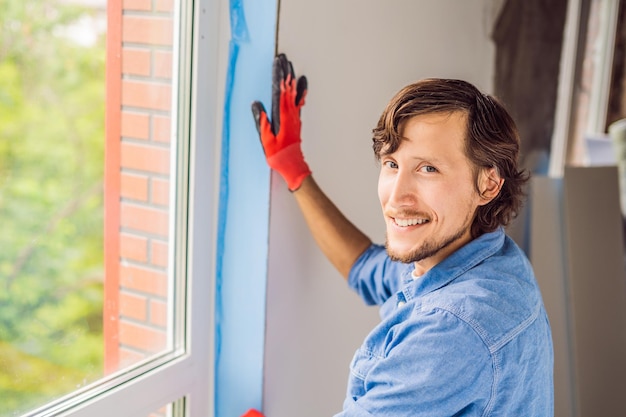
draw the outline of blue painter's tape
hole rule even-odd
[[[271,68],[274,52],[277,0],[230,0],[231,36],[225,89],[220,180],[219,220],[216,267],[215,344],[215,417],[238,417],[248,409],[262,407],[265,322],[265,300],[267,276],[267,261],[269,234],[269,173],[249,106],[255,100],[269,102],[271,97]]]
[[[228,221],[228,205],[229,189],[228,185],[229,171],[230,143],[230,123],[231,119],[230,114],[231,101],[237,57],[239,48],[235,42],[231,41],[229,51],[229,58],[228,69],[225,88],[225,94],[222,136],[220,184],[219,201],[219,218],[216,261],[216,294],[215,319],[216,323],[215,346],[215,360],[216,364],[220,363],[221,354],[223,305],[222,292],[222,288],[224,256],[224,250],[226,235],[226,225]]]
[[[243,0],[230,0],[230,13],[231,35],[233,40],[240,42],[245,42],[249,41],[249,34],[246,22],[245,15],[243,7]]]

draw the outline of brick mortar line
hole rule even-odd
[[[125,167],[121,167],[123,168],[119,171],[123,174],[135,175],[139,176],[148,177],[151,179],[169,180],[170,178],[169,174],[155,173],[148,171],[139,170],[131,168]]]
[[[145,359],[151,356],[159,354],[168,351],[166,346],[162,349],[156,352],[152,351],[140,350],[139,348],[124,344],[120,342],[118,345],[121,350],[122,348],[127,351],[141,356]],[[126,369],[132,367],[136,365],[136,363],[131,363],[120,369]]]
[[[120,293],[122,293],[130,295],[142,296],[149,300],[159,301],[164,302],[167,304],[168,299],[165,297],[160,296],[149,293],[142,292],[138,290],[126,287],[120,287]]]
[[[121,75],[123,81],[135,81],[150,84],[162,86],[172,86],[172,78],[156,77],[151,75],[147,76],[139,75],[125,73]]]
[[[147,235],[147,232],[135,229],[131,229],[126,227],[120,227],[120,232],[123,232],[129,234],[134,234],[138,236],[149,237],[157,237],[162,239],[163,237],[162,235],[152,234]],[[164,271],[160,271],[158,272],[162,272]]]
[[[168,239],[163,239],[162,237],[158,237],[140,236],[134,233],[131,235],[135,237],[137,236],[147,238],[150,242],[150,243],[154,242],[162,244],[166,244],[169,245],[169,243],[170,243]],[[121,232],[121,234],[125,233],[126,232]]]
[[[124,41],[122,44],[122,49],[128,48],[129,49],[135,49],[155,51],[162,52],[172,52],[173,54],[174,49],[173,45],[152,44],[146,43],[140,43],[136,42]]]
[[[163,273],[167,273],[169,268],[156,265],[154,263],[146,262],[146,263],[129,258],[121,256],[120,255],[120,259],[123,264],[129,266],[138,267],[145,270],[149,270],[153,272]],[[158,268],[160,270],[154,270]]]
[[[123,317],[126,322],[136,325],[143,328],[156,331],[163,332],[168,330],[167,326],[159,326],[149,323],[121,315],[120,316],[121,319]]]
[[[151,148],[165,150],[171,150],[171,143],[167,143],[153,140],[154,139],[140,139],[129,137],[121,136],[121,142],[123,143],[140,145],[145,146]]]
[[[154,263],[150,263],[138,261],[120,256],[120,262],[124,264],[122,265],[136,266],[153,272],[157,272],[161,273],[163,272],[167,273],[169,268],[166,266],[155,265]],[[147,237],[145,236],[139,236],[142,237]]]
[[[161,116],[171,117],[171,110],[161,110],[143,107],[140,107],[124,105],[122,106],[121,107],[121,111],[131,111],[137,113],[147,114],[151,114]]]
[[[141,145],[161,145],[168,146],[171,144],[169,143],[155,140],[151,138],[147,139],[141,139],[133,137],[127,136],[122,136],[121,139],[124,143],[131,143]]]
[[[145,200],[135,199],[134,199],[130,197],[124,197],[124,198],[123,202],[134,205],[137,204],[145,204],[158,209],[166,208],[170,207],[169,206],[165,204],[161,204],[150,201],[146,202]]]
[[[170,11],[145,10],[144,10],[122,9],[122,17],[128,16],[133,17],[152,17],[165,18],[174,19],[174,13]]]
[[[152,355],[160,353],[158,352],[152,352],[141,350],[135,347],[120,343],[118,345],[119,347],[124,349],[127,351],[140,355],[144,356],[144,358],[146,358]],[[126,369],[126,367],[129,367],[134,365],[134,363],[132,364],[127,365],[123,368],[119,368],[122,369]]]
[[[153,202],[147,202],[139,200],[131,199],[127,197],[123,197],[120,201],[125,204],[129,206],[140,208],[152,208],[162,213],[169,213],[169,205],[165,204],[161,205]]]
[[[169,269],[168,267],[156,266],[152,264],[144,264],[140,262],[128,258],[120,257],[120,262],[122,266],[128,266],[135,267],[151,272],[167,275]]]
[[[156,265],[151,259],[153,258],[149,257],[150,261],[143,262],[128,257],[120,256],[120,260],[124,265],[138,267],[155,272],[167,274],[169,268],[165,266]],[[145,237],[144,235],[140,237]]]

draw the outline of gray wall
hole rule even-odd
[[[499,2],[484,0],[401,0],[385,1],[363,0],[281,0],[279,14],[278,51],[283,52],[293,61],[297,74],[306,74],[309,80],[309,94],[303,113],[303,150],[316,180],[344,213],[376,242],[384,241],[384,228],[376,191],[378,169],[371,150],[371,131],[388,100],[404,85],[423,77],[448,77],[469,80],[488,93],[492,91],[494,52],[489,31]],[[294,200],[280,177],[274,173],[272,178],[268,274],[264,396],[264,412],[272,417],[313,416],[331,415],[341,410],[352,355],[368,332],[378,321],[378,309],[365,307],[320,252],[310,236]]]
[[[626,386],[626,289],[617,170],[615,166],[598,167],[566,167],[562,179],[535,176],[531,182],[532,232],[531,257],[551,324],[555,355],[554,373],[555,383],[555,417],[615,416],[624,414],[625,408],[623,398]]]

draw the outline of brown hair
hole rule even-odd
[[[477,188],[480,168],[496,168],[504,183],[498,195],[486,205],[478,207],[472,226],[472,236],[476,237],[484,233],[493,231],[500,226],[506,226],[518,213],[522,205],[524,197],[523,187],[529,177],[529,173],[518,169],[517,163],[520,141],[516,125],[512,118],[503,106],[496,98],[482,93],[473,85],[465,81],[450,79],[426,79],[406,86],[395,95],[384,110],[373,133],[373,149],[377,160],[383,155],[395,152],[400,145],[402,139],[399,131],[403,122],[417,115],[433,113],[463,112],[467,114],[467,131],[465,153],[473,165]]]

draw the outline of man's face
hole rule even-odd
[[[394,153],[381,156],[378,192],[386,224],[387,250],[392,259],[416,263],[416,273],[423,273],[471,240],[470,227],[477,207],[485,202],[478,194],[471,164],[464,152],[467,116],[462,112],[428,114],[416,116],[403,123],[399,129],[404,141]]]

